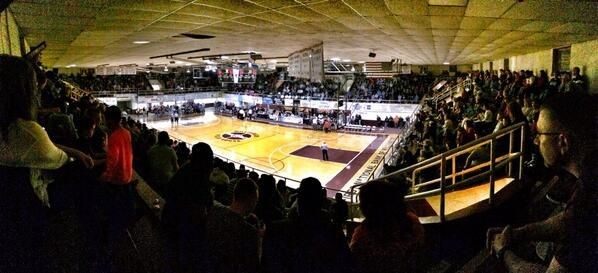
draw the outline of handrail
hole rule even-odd
[[[484,177],[489,177],[490,189],[488,201],[491,206],[494,202],[495,186],[495,169],[507,166],[508,176],[512,178],[512,162],[519,159],[519,170],[516,177],[520,180],[522,176],[523,158],[525,148],[524,144],[526,123],[523,122],[507,127],[490,135],[485,136],[467,144],[444,153],[439,154],[426,160],[370,181],[387,179],[401,175],[411,173],[412,188],[439,184],[439,188],[411,194],[406,196],[404,200],[414,200],[440,194],[441,203],[440,206],[440,221],[445,221],[444,204],[444,195],[449,191],[458,188],[468,186],[477,179]],[[490,145],[489,154],[490,158],[486,161],[459,171],[455,168],[457,157],[466,154],[483,145]],[[417,174],[425,170],[440,165],[440,173],[439,177],[422,183],[416,183]],[[496,146],[498,140],[508,135],[509,145],[507,154],[497,155]],[[353,185],[350,189],[352,203],[357,203],[357,199],[356,190],[366,183]],[[485,168],[489,169],[457,183],[455,178],[478,171]],[[514,133],[520,129],[520,141],[519,151],[514,151]],[[445,173],[447,164],[450,159],[453,167],[448,174]],[[446,183],[452,180],[451,184]]]
[[[471,79],[466,79],[461,82],[456,84],[456,85],[449,87],[438,93],[433,95],[432,99],[436,102],[447,98],[453,95],[455,91],[456,90],[461,87],[465,88],[467,84],[468,85],[469,85],[473,84]]]

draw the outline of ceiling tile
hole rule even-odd
[[[575,22],[571,22],[569,23],[563,24],[547,30],[547,32],[565,33],[578,34],[587,34],[598,33],[598,24],[581,23]]]
[[[259,5],[267,7],[273,9],[277,9],[282,7],[295,6],[302,5],[292,0],[252,0],[250,1]]]
[[[554,21],[531,21],[531,22],[518,28],[518,30],[522,31],[537,32],[543,32],[551,28],[564,24],[564,22]]]
[[[168,0],[149,0],[121,1],[117,0],[115,1],[111,1],[110,7],[115,8],[119,8],[129,10],[153,11],[156,12],[168,12],[176,10],[184,6],[186,4],[182,2],[176,2]]]
[[[190,15],[182,13],[175,13],[170,15],[169,15],[162,19],[163,21],[176,22],[195,24],[208,24],[213,23],[219,20],[214,18],[202,16]]]
[[[412,15],[414,16],[395,16],[395,18],[399,23],[402,28],[407,29],[418,29],[420,28],[429,29],[432,27],[431,24],[431,20],[429,16],[418,16]]]
[[[462,7],[466,6],[468,1],[466,0],[428,0],[428,4],[431,6],[458,6]]]
[[[374,1],[352,0],[344,0],[343,2],[347,5],[355,10],[363,16],[378,17],[388,16],[392,14],[388,9],[384,1]]]
[[[241,13],[236,12],[228,10],[212,7],[200,5],[192,4],[194,5],[189,5],[179,10],[178,13],[185,14],[200,16],[215,18],[220,19],[228,19],[242,15]]]
[[[306,7],[302,6],[297,6],[299,7],[294,7],[284,8],[277,10],[279,12],[288,16],[295,18],[304,22],[322,22],[330,19],[327,17],[315,12],[312,10]]]
[[[280,13],[273,11],[267,11],[269,12],[259,13],[255,15],[255,16],[262,19],[281,24],[290,25],[298,24],[303,22],[293,17],[290,17],[281,13]]]
[[[533,21],[528,20],[510,19],[498,19],[486,28],[493,30],[515,30],[523,26],[528,24]]]
[[[493,18],[472,17],[463,17],[460,27],[462,29],[485,29],[495,21],[497,20]]]
[[[465,14],[465,16],[478,17],[492,17],[496,18],[501,17],[501,15],[517,2],[514,0],[495,1],[493,0],[469,0]]]
[[[335,18],[353,16],[358,16],[358,14],[353,11],[350,7],[339,1],[327,1],[325,2],[318,2],[315,4],[311,4],[307,6],[310,9],[317,14],[321,16]]]
[[[463,16],[465,12],[465,7],[460,7],[440,6],[429,6],[429,15],[436,16]]]
[[[198,0],[194,3],[197,3],[206,6],[214,7],[232,11],[239,13],[248,15],[254,13],[266,11],[268,9],[255,4],[250,1],[234,0]]]
[[[432,32],[434,36],[439,37],[455,37],[459,31],[460,30],[452,29],[432,29]]]
[[[386,5],[391,12],[396,15],[429,15],[428,8],[428,4],[426,1],[418,0],[385,0]]]
[[[435,29],[457,29],[460,27],[461,23],[462,17],[450,16],[431,16],[431,27]]]
[[[337,18],[336,21],[346,26],[351,29],[363,31],[364,30],[371,30],[376,29],[378,28],[374,25],[373,25],[364,19],[358,16],[347,16],[349,17],[345,17]]]

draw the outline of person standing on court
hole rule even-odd
[[[320,147],[322,152],[323,159],[324,161],[328,161],[329,160],[328,153],[328,146],[326,142],[323,142]]]

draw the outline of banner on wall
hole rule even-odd
[[[322,82],[324,78],[324,66],[323,47],[323,43],[300,50],[289,55],[288,58],[289,64],[288,68],[289,76],[304,79],[308,79],[314,82]]]
[[[137,66],[135,65],[124,65],[122,66],[99,66],[95,68],[95,74],[98,75],[136,75],[137,73]]]
[[[323,42],[322,44],[315,46],[311,48],[311,73],[310,78],[312,82],[323,82],[324,78],[324,67],[323,63],[324,59],[323,52]]]

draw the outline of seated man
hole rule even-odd
[[[350,252],[345,238],[341,231],[334,226],[327,215],[321,210],[323,201],[322,196],[322,186],[316,178],[310,177],[302,180],[299,188],[297,213],[288,220],[272,223],[267,229],[264,239],[262,262],[262,272],[310,272],[314,273],[323,272],[351,272]]]
[[[256,218],[251,214],[256,206],[258,198],[258,188],[255,182],[249,179],[245,178],[238,181],[234,189],[233,201],[230,208],[216,203],[208,215],[207,228],[208,247],[210,252],[210,265],[213,272],[258,272],[259,260],[259,242],[258,229],[249,223],[247,217]]]
[[[493,229],[488,230],[487,237],[488,247],[505,265],[509,272],[594,272],[598,266],[597,242],[596,189],[596,142],[595,123],[596,118],[595,97],[571,93],[555,95],[540,109],[535,142],[538,146],[547,166],[562,168],[576,178],[573,185],[558,185],[558,187],[570,186],[572,193],[563,211],[545,220],[515,228]],[[511,249],[511,245],[530,241],[549,241],[555,243],[555,252],[547,265],[526,261]]]

